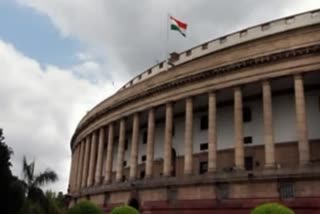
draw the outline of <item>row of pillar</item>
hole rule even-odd
[[[114,121],[108,125],[108,137],[107,148],[105,146],[105,128],[101,128],[85,138],[80,142],[74,151],[72,158],[70,181],[70,185],[71,191],[76,191],[82,188],[97,185],[110,183],[112,179],[113,154],[114,138]],[[304,165],[308,163],[310,158],[305,103],[304,88],[302,75],[294,75],[295,105],[299,155],[299,161],[300,165]],[[264,135],[265,155],[265,167],[270,168],[275,167],[275,151],[273,131],[272,106],[272,93],[269,80],[264,80],[262,84],[263,110]],[[234,113],[235,149],[235,168],[240,170],[244,169],[244,140],[243,125],[243,100],[241,87],[234,88]],[[215,172],[217,167],[217,128],[216,119],[217,105],[215,92],[209,92],[208,97],[208,172]],[[184,174],[187,175],[193,174],[193,98],[189,96],[186,100],[185,122],[184,163]],[[163,176],[170,176],[172,168],[172,142],[173,120],[173,102],[166,103],[165,120],[164,147]],[[151,178],[153,173],[154,148],[155,138],[155,111],[152,107],[148,113],[147,145],[146,169],[146,178]],[[139,142],[139,132],[140,122],[139,113],[133,114],[133,122],[130,163],[130,180],[137,179]],[[121,182],[123,175],[123,165],[125,148],[126,130],[125,118],[120,119],[119,139],[117,155],[116,176],[116,181]],[[103,169],[103,155],[106,148],[107,150],[105,169],[105,176],[102,175]]]

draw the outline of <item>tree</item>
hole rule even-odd
[[[253,211],[252,209],[251,214],[294,214],[294,211],[290,209],[285,206],[278,203],[267,203],[257,206]]]
[[[4,213],[8,213],[9,211],[9,201],[10,185],[12,176],[10,168],[11,167],[10,158],[12,154],[12,150],[6,145],[4,141],[3,131],[0,127],[0,190],[1,188],[0,195],[0,199],[2,204],[4,204],[4,208],[3,206],[2,211]]]
[[[29,208],[36,207],[37,211],[39,209],[38,206],[33,206],[35,205],[39,205],[43,210],[47,211],[49,207],[48,201],[45,195],[40,187],[46,184],[57,181],[58,177],[56,173],[50,169],[46,169],[45,171],[35,175],[35,162],[28,163],[25,157],[23,159],[23,177],[26,188],[27,199],[28,199],[30,205]]]

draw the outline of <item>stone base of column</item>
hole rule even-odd
[[[273,169],[277,168],[276,165],[276,164],[267,163],[264,165],[264,169]]]

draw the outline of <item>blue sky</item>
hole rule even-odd
[[[65,67],[76,63],[78,59],[74,54],[82,48],[81,44],[75,39],[63,38],[57,29],[52,24],[47,16],[41,14],[30,8],[19,5],[14,0],[0,0],[0,39],[12,44],[19,50],[26,55],[39,61],[44,64],[52,64]]]

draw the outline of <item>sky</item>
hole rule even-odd
[[[179,52],[220,36],[254,25],[302,12],[320,8],[320,0],[271,0],[267,1],[249,0],[142,0],[138,1],[120,0],[0,0],[0,128],[3,128],[6,142],[14,152],[12,159],[12,170],[15,175],[20,176],[23,156],[27,156],[28,161],[36,161],[36,172],[49,168],[57,172],[59,181],[44,188],[66,192],[68,183],[71,153],[70,140],[79,120],[96,104],[114,93],[133,77],[165,58],[167,50]],[[169,32],[169,39],[167,43],[167,17],[168,13],[188,24],[187,37],[183,37],[176,32]]]

